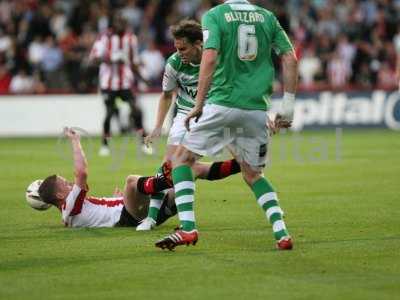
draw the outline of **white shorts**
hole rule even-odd
[[[236,155],[238,160],[245,162],[255,169],[261,169],[265,167],[267,155],[268,137],[269,137],[266,122],[267,115],[266,111],[258,110],[246,110],[228,107],[212,104],[206,104],[202,114],[197,123],[191,120],[190,127],[190,131],[185,134],[182,143],[186,148],[195,153],[202,156],[214,156],[220,153],[224,147],[231,148]]]
[[[173,120],[173,123],[169,131],[169,133],[167,141],[167,145],[177,145],[181,144],[181,142],[184,136],[187,131],[184,125],[185,117],[186,119],[186,114],[178,113],[177,114]]]

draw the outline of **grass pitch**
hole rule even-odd
[[[400,134],[382,130],[346,131],[339,133],[331,131],[285,134],[274,138],[271,147],[271,162],[266,174],[278,190],[288,227],[295,240],[294,251],[280,252],[275,250],[271,230],[253,196],[238,175],[219,182],[197,181],[196,215],[200,233],[199,243],[194,247],[178,247],[175,252],[162,251],[154,247],[154,242],[168,233],[178,222],[173,218],[152,232],[137,232],[132,229],[69,229],[62,226],[59,214],[54,208],[44,212],[32,211],[24,201],[24,192],[29,182],[55,172],[72,179],[72,164],[69,145],[64,140],[50,139],[0,139],[0,180],[1,198],[0,221],[0,299],[269,299],[397,299],[400,294]],[[83,138],[89,164],[91,195],[110,196],[115,186],[122,187],[126,174],[153,174],[158,166],[161,155],[151,158],[136,155],[133,143],[122,138],[115,141],[114,148],[116,154],[108,158],[99,158],[96,154],[99,140]]]

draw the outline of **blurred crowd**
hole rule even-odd
[[[88,55],[93,44],[99,34],[106,31],[109,25],[109,16],[119,11],[128,22],[130,29],[137,34],[140,46],[141,70],[144,76],[154,89],[159,89],[165,60],[174,50],[172,38],[168,30],[169,26],[184,18],[194,18],[200,20],[203,13],[219,2],[210,0],[48,0],[0,0],[0,93],[93,92],[97,89],[97,68],[88,63]],[[342,89],[357,88],[368,89],[379,88],[390,89],[396,87],[396,49],[394,39],[400,41],[400,0],[257,0],[251,1],[273,11],[289,34],[295,46],[299,59],[300,89]]]

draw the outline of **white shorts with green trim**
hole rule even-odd
[[[178,112],[174,119],[171,127],[169,131],[167,142],[167,145],[177,145],[181,144],[181,142],[184,136],[187,131],[184,125],[185,117],[186,119],[186,114],[180,113]]]
[[[265,167],[267,157],[268,139],[269,136],[266,121],[267,116],[266,111],[258,110],[246,110],[228,107],[212,104],[206,104],[202,115],[196,123],[191,119],[190,128],[190,132],[186,132],[181,144],[194,153],[203,156],[214,156],[218,154],[226,147],[232,150],[239,161],[244,161],[254,169],[261,169]]]

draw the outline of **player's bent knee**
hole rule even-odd
[[[262,171],[253,169],[249,166],[247,165],[245,166],[241,166],[242,168],[242,174],[243,178],[248,185],[251,186],[262,176]]]
[[[262,174],[260,173],[256,173],[258,174],[243,174],[243,177],[246,183],[250,186],[251,186],[259,179],[260,179]]]

